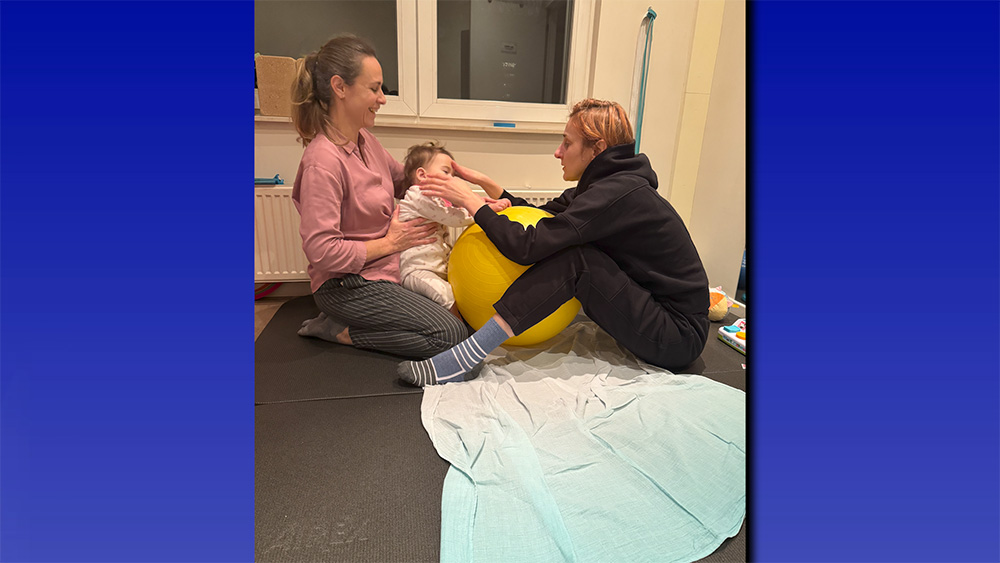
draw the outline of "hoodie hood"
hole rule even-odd
[[[602,152],[593,159],[584,171],[578,184],[577,190],[581,192],[586,189],[594,178],[602,178],[612,175],[630,175],[637,176],[646,182],[655,190],[658,186],[657,178],[645,154],[635,154],[635,143],[630,143],[610,147]]]

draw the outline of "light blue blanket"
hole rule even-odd
[[[452,464],[445,480],[442,503],[441,562],[536,561],[622,562],[629,561],[681,562],[703,558],[740,529],[745,513],[745,393],[697,375],[675,375],[638,361],[590,322],[577,323],[546,344],[546,350],[514,348],[489,357],[478,380],[426,388],[422,405],[422,421],[440,455]]]

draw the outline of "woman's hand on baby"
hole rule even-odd
[[[409,221],[401,221],[398,217],[400,207],[396,207],[391,218],[386,238],[396,251],[402,251],[413,247],[431,243],[435,240],[433,236],[437,228],[437,224],[421,218],[417,218]]]
[[[477,185],[481,185],[483,181],[487,178],[484,174],[469,168],[461,166],[452,159],[451,166],[455,175],[469,182]]]
[[[511,202],[507,199],[500,199],[498,200],[490,198],[484,198],[487,204],[493,211],[498,213],[503,210],[512,206]]]
[[[461,178],[441,174],[431,173],[420,184],[420,191],[425,195],[439,197],[449,201],[456,207],[465,207],[471,214],[484,204],[483,198],[475,194]]]
[[[503,193],[503,189],[489,177],[482,173],[460,165],[452,159],[452,169],[455,175],[471,183],[481,187],[486,193],[492,197],[498,197]]]

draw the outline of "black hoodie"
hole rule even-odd
[[[585,168],[577,187],[568,189],[557,198],[539,207],[555,215],[526,228],[484,206],[476,212],[475,220],[504,256],[519,264],[529,265],[571,246],[590,244],[609,255],[629,277],[652,294],[659,303],[683,315],[708,314],[709,294],[707,275],[689,233],[676,211],[656,190],[656,176],[644,154],[634,154],[634,144],[612,146],[601,153]],[[530,205],[505,191],[502,197],[510,199],[514,205]]]

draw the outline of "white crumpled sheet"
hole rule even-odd
[[[638,360],[590,321],[575,324],[544,344],[544,349],[510,347],[489,356],[477,380],[425,388],[421,419],[439,454],[452,464],[445,479],[442,503],[441,562],[530,561],[653,561],[664,563],[695,560],[711,554],[725,539],[738,533],[745,515],[745,393],[697,375],[675,375]]]

